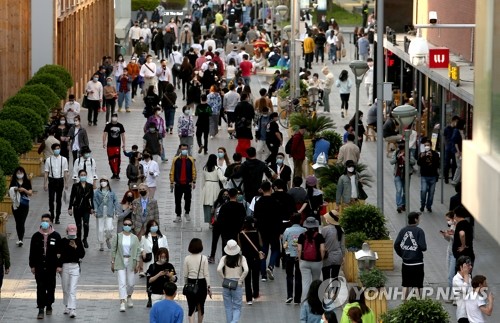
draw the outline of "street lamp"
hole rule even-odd
[[[409,186],[410,184],[410,174],[409,170],[410,166],[409,145],[409,138],[411,133],[411,129],[407,129],[410,124],[414,121],[417,114],[417,109],[410,105],[402,105],[393,109],[392,113],[395,118],[397,118],[401,128],[406,129],[404,130],[405,146],[405,178],[404,193],[405,199],[406,215],[408,215],[410,210]]]
[[[365,74],[369,69],[367,62],[360,60],[353,60],[349,65],[352,71],[355,76],[356,84],[356,102],[355,125],[355,140],[356,146],[358,143],[358,132],[359,110],[359,89],[362,81]]]

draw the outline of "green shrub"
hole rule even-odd
[[[160,3],[160,1],[156,0],[132,0],[132,11],[136,11],[140,9],[142,7],[147,11],[153,11]],[[183,0],[168,0],[168,2],[162,2],[166,5],[164,6],[166,10],[179,10],[183,9],[187,1]]]
[[[307,129],[307,133],[313,138],[317,136],[321,132],[325,130],[333,128],[335,124],[330,117],[324,116],[318,116],[316,115],[312,118],[304,114],[300,113],[294,113],[290,115],[290,127],[298,129],[301,125],[305,125]]]
[[[11,106],[15,106],[25,108],[23,109],[28,109],[32,110],[39,115],[44,122],[48,121],[49,113],[49,109],[47,105],[42,99],[37,96],[29,94],[16,94],[8,99],[4,104],[4,108]]]
[[[326,130],[322,132],[321,132],[319,136],[325,138],[326,140],[330,142],[329,156],[328,157],[333,159],[337,158],[337,157],[339,150],[343,143],[343,139],[341,135],[335,131],[333,130]]]
[[[346,169],[343,164],[335,163],[335,164],[320,168],[317,171],[317,176],[321,185],[325,187],[333,183],[337,184],[340,177],[345,173]],[[361,163],[359,163],[354,167],[359,176],[359,180],[366,186],[371,187],[371,183],[373,182],[373,176],[366,172],[367,166]]]
[[[418,322],[441,323],[449,323],[450,319],[449,315],[440,302],[432,299],[421,299],[411,298],[394,309],[390,310],[386,313],[382,314],[381,319],[384,323],[411,323]]]
[[[364,232],[350,232],[352,233],[347,233],[345,236],[345,245],[347,250],[352,251],[357,251],[361,249],[363,244],[368,238]]]
[[[336,195],[337,187],[336,183],[330,183],[326,186],[321,188],[323,195],[324,200],[328,202],[335,202],[336,200]]]
[[[6,139],[11,145],[14,149],[17,154],[25,153],[31,150],[32,146],[32,142],[30,134],[26,128],[20,123],[16,121],[12,120],[0,120],[0,138]]]
[[[5,185],[0,185],[0,202],[2,201],[7,192],[7,186]],[[6,179],[4,173],[2,169],[0,169],[0,183],[6,183]]]
[[[19,90],[18,94],[27,94],[36,96],[43,100],[47,106],[49,110],[60,107],[60,100],[56,94],[49,86],[42,84],[35,84],[33,85],[26,85]]]
[[[346,234],[356,232],[364,232],[369,240],[381,240],[388,239],[388,231],[385,224],[386,220],[380,209],[375,206],[367,204],[353,204],[344,209],[340,218],[340,223]]]
[[[39,84],[43,84],[48,86],[55,92],[59,99],[65,99],[67,94],[67,89],[63,82],[56,76],[52,74],[44,73],[37,74],[32,77],[27,83],[27,85]]]
[[[53,65],[47,64],[49,65],[45,65],[39,69],[35,75],[37,74],[41,74],[46,73],[51,74],[59,78],[65,85],[68,90],[70,88],[74,85],[73,80],[71,75],[67,69],[60,65]]]
[[[41,136],[44,131],[44,122],[38,114],[32,110],[17,106],[8,106],[0,110],[0,120],[13,120],[18,122],[28,130],[31,140]]]
[[[386,274],[376,267],[369,270],[365,270],[361,271],[359,278],[363,287],[370,288],[378,288],[385,287],[386,281],[387,283],[387,278]]]
[[[9,141],[5,139],[0,137],[0,168],[5,175],[12,175],[14,171],[19,165],[19,160],[18,156]],[[5,183],[5,179],[4,181],[3,183]]]

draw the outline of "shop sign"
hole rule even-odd
[[[457,65],[457,63],[453,62],[450,61],[448,67],[449,80],[457,86],[461,85],[460,84],[460,66]]]
[[[431,48],[433,49],[429,49],[429,68],[448,68],[449,62],[449,49],[447,48]]]

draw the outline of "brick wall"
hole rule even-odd
[[[426,6],[421,6],[418,13],[418,22],[426,21],[428,24],[428,11],[436,11],[438,15],[438,23],[443,24],[475,24],[475,12],[476,0],[427,0],[427,11],[424,11]],[[471,38],[472,32],[469,27],[468,29],[429,29],[427,32],[427,38],[429,42],[437,46],[448,47],[451,53],[462,56],[465,60],[470,61],[474,58],[471,57]]]

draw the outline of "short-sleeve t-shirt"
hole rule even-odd
[[[121,145],[121,134],[126,132],[122,124],[120,123],[112,124],[114,123],[108,123],[105,127],[104,132],[108,133],[107,146],[112,147],[120,147]]]
[[[280,134],[279,127],[276,121],[272,121],[268,123],[267,128],[266,141],[270,143],[279,143],[279,140],[275,133],[279,132]]]
[[[487,302],[486,298],[477,292],[472,291],[465,297],[465,306],[468,320],[472,323],[484,323],[485,321],[483,314],[480,308],[482,306],[486,306]]]
[[[240,65],[241,73],[242,77],[249,77],[251,74],[253,66],[251,62],[247,60],[245,60],[240,63]]]
[[[29,190],[33,190],[32,189],[31,181],[26,179],[24,179],[22,184],[19,184],[16,180],[14,185],[11,185],[11,187],[13,187],[17,186],[19,188],[21,187],[29,191]],[[27,198],[27,194],[25,193],[21,193],[19,194]],[[14,175],[15,177],[15,174]]]
[[[170,263],[166,263],[162,265],[156,264],[158,263],[154,263],[149,266],[149,267],[147,271],[147,277],[152,277],[156,275],[160,272],[164,270],[167,270],[175,275],[176,275],[175,269],[173,265]],[[151,284],[152,293],[162,295],[163,293],[163,287],[165,283],[170,281],[170,277],[163,275],[160,276],[160,277],[153,282]]]
[[[313,238],[315,242],[317,250],[317,256],[315,261],[317,262],[322,261],[320,250],[320,245],[325,242],[325,240],[321,233],[315,233],[315,237]],[[304,251],[304,247],[306,239],[307,232],[305,232],[300,235],[298,239],[297,244],[302,246],[302,253],[305,252]],[[299,258],[303,260],[303,254],[299,256],[301,257]]]

